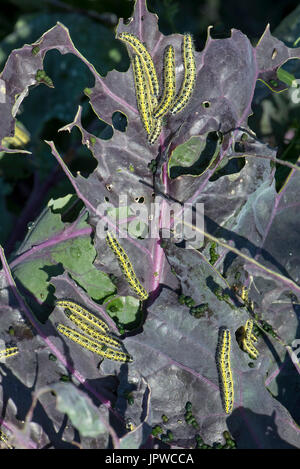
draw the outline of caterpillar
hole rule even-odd
[[[257,342],[258,340],[254,334],[252,333],[253,325],[253,320],[249,319],[248,319],[245,326],[246,336],[247,340]]]
[[[130,418],[129,417],[126,421],[126,430],[130,432],[134,430],[136,427],[134,423],[132,422]]]
[[[82,318],[90,323],[95,327],[99,329],[106,335],[109,331],[109,327],[103,320],[96,316],[86,309],[73,301],[67,300],[57,300],[56,305],[69,310],[74,314],[72,315]]]
[[[242,285],[234,285],[233,288],[238,297],[244,304],[244,306],[246,306],[248,310],[248,311],[253,312],[254,308],[254,303],[253,301],[249,299],[249,293],[246,287]]]
[[[116,238],[111,232],[107,232],[106,241],[109,246],[113,251],[116,256],[117,256],[120,267],[128,282],[131,287],[139,297],[141,300],[145,300],[148,298],[148,294],[144,287],[140,283],[136,275],[132,265],[125,251],[119,243]]]
[[[222,400],[224,409],[227,414],[231,413],[233,408],[234,398],[234,384],[232,375],[230,359],[231,341],[231,335],[229,330],[225,328],[221,328],[220,333],[218,347],[218,353],[217,357],[218,363],[219,373],[222,391]]]
[[[138,55],[134,55],[132,62],[136,94],[137,104],[143,125],[148,135],[151,133],[153,123],[152,114],[152,102],[149,88],[142,63]]]
[[[245,286],[241,285],[242,286],[235,286],[235,291],[238,295],[241,300],[245,303],[247,303],[249,300],[249,294],[247,288]]]
[[[245,333],[242,342],[242,347],[244,351],[248,353],[251,358],[256,359],[259,354],[258,350],[255,348],[252,342],[257,342],[257,338],[252,334],[253,322],[252,320],[248,319],[244,328]]]
[[[80,345],[84,348],[94,353],[103,357],[116,361],[129,362],[133,361],[132,357],[126,353],[109,347],[105,344],[101,344],[80,333],[75,330],[64,325],[60,323],[56,325],[58,331],[65,336],[74,342]]]
[[[10,347],[0,351],[0,359],[3,358],[7,358],[15,355],[18,354],[19,350],[18,347]]]
[[[175,54],[173,46],[170,45],[166,47],[164,54],[164,82],[163,93],[160,101],[157,107],[154,111],[153,116],[156,120],[162,117],[169,111],[170,106],[173,102],[176,90],[175,64]]]
[[[190,99],[195,85],[196,77],[196,67],[192,37],[190,34],[184,34],[183,39],[182,48],[182,52],[184,67],[184,74],[183,79],[180,90],[171,107],[169,111],[173,114],[175,114],[183,110],[183,109],[187,104]]]
[[[11,446],[8,442],[8,437],[1,429],[0,431],[0,441],[4,442],[5,444],[8,448],[9,449],[14,449],[13,446]]]
[[[153,119],[153,125],[152,130],[149,136],[148,137],[148,141],[150,145],[154,144],[156,140],[157,140],[161,133],[163,120],[162,118],[158,119]]]
[[[66,309],[65,312],[66,316],[80,329],[86,333],[87,335],[100,342],[108,344],[117,348],[122,348],[120,341],[108,334],[101,333],[97,328],[91,325],[86,321],[70,311],[70,310]]]
[[[148,142],[150,145],[154,144],[160,135],[162,128],[163,123],[163,119],[162,118],[158,119],[155,119],[152,115],[153,118],[152,123],[152,130],[150,134],[148,136]],[[152,110],[156,108],[158,104],[158,99],[154,96],[152,96]]]
[[[24,146],[28,144],[30,140],[30,134],[20,122],[16,121],[15,128],[15,132],[13,137],[4,137],[2,140],[1,144],[5,146],[11,145],[15,147],[20,147]]]
[[[140,59],[145,70],[148,79],[150,90],[151,95],[158,96],[159,94],[159,84],[154,64],[151,56],[149,52],[143,43],[133,34],[123,32],[118,35],[118,39],[127,43],[131,46]]]

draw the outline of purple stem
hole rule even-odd
[[[39,244],[35,245],[31,248],[19,256],[10,263],[10,268],[13,269],[17,265],[21,263],[26,259],[36,253],[42,250],[52,246],[71,239],[91,234],[93,228],[89,227],[83,228],[79,230],[70,233],[69,228],[65,230],[60,234],[53,237]]]
[[[45,141],[50,147],[52,151],[53,156],[54,156],[66,175],[70,181],[75,190],[78,197],[82,200],[86,207],[90,209],[91,211],[95,213],[107,223],[114,231],[119,232],[119,228],[110,221],[107,217],[103,216],[103,213],[99,212],[97,208],[95,208],[89,200],[81,193],[76,184],[75,179],[72,174],[67,167],[57,151],[55,147],[54,142],[50,141]],[[130,237],[126,238],[138,249],[144,251],[152,265],[152,261],[153,263],[152,257],[150,251]]]

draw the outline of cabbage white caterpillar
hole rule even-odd
[[[75,316],[82,318],[90,323],[95,327],[101,330],[102,332],[107,333],[109,332],[109,327],[103,320],[96,316],[86,309],[80,305],[73,301],[69,300],[57,300],[56,305],[70,310],[73,314]]]
[[[9,444],[8,441],[8,437],[1,429],[0,432],[0,441],[3,441],[8,448],[9,449],[14,449],[14,447]]]
[[[132,47],[134,51],[140,58],[145,69],[146,74],[149,82],[150,90],[151,95],[158,96],[159,94],[159,84],[154,64],[151,56],[149,52],[143,43],[134,35],[130,33],[123,32],[118,35],[119,39],[127,43]]]
[[[107,232],[106,241],[109,246],[113,251],[117,258],[121,269],[131,287],[139,297],[141,300],[145,300],[148,298],[148,294],[144,287],[140,283],[136,275],[132,265],[125,251],[119,243],[116,238],[111,232]]]
[[[164,81],[163,94],[159,103],[156,109],[154,109],[153,117],[157,120],[167,114],[173,101],[175,95],[176,89],[175,64],[175,54],[173,46],[170,45],[166,47],[164,54]]]
[[[64,325],[59,323],[56,327],[59,332],[74,342],[80,345],[84,348],[94,353],[106,358],[116,361],[129,362],[133,361],[132,357],[124,352],[109,347],[105,344],[101,344],[94,341],[89,338],[83,334],[79,333],[75,330]]]
[[[231,413],[233,408],[234,398],[234,384],[232,376],[231,365],[230,361],[231,339],[231,335],[229,329],[221,328],[220,333],[218,347],[218,365],[221,384],[222,390],[222,400],[224,409],[227,414]]]
[[[148,85],[143,66],[141,60],[138,55],[134,55],[132,62],[135,86],[136,96],[138,109],[141,117],[142,122],[146,131],[148,135],[151,133],[153,123],[152,120],[152,103],[149,86]]]
[[[120,341],[108,334],[101,333],[97,328],[90,324],[86,321],[70,311],[70,310],[66,309],[65,312],[66,316],[80,329],[93,339],[108,344],[117,348],[122,348]]]
[[[18,354],[19,350],[18,347],[14,346],[16,347],[10,347],[0,351],[0,359],[3,358],[7,358],[15,355]]]
[[[249,319],[248,319],[244,328],[245,334],[244,332],[244,336],[242,340],[242,347],[244,351],[248,353],[251,358],[255,359],[257,358],[259,354],[258,350],[254,347],[253,342],[257,342],[257,338],[252,334],[253,322],[253,320]]]
[[[161,133],[163,120],[162,118],[158,119],[154,119],[153,117],[153,124],[152,131],[148,137],[148,141],[150,145],[154,144],[156,140],[157,140]]]
[[[184,74],[182,83],[178,94],[174,101],[170,111],[173,114],[175,114],[183,110],[183,109],[187,104],[190,99],[195,85],[196,77],[196,67],[192,37],[190,34],[184,34],[183,38],[182,51],[183,60],[184,66]]]

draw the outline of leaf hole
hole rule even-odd
[[[133,17],[129,17],[129,18],[123,20],[123,24],[125,25],[129,25],[133,20]]]
[[[211,105],[210,101],[203,101],[202,103],[202,107],[205,108],[209,108]]]
[[[128,121],[126,115],[121,112],[117,111],[118,112],[113,113],[112,118],[113,127],[117,130],[123,132],[125,132],[127,127]]]

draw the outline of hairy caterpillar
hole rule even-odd
[[[128,282],[131,287],[139,297],[141,300],[145,300],[148,298],[148,294],[144,287],[140,283],[136,275],[132,265],[126,253],[122,247],[119,243],[114,235],[107,231],[106,241],[117,257],[120,267],[126,278]]]
[[[229,330],[221,327],[218,346],[218,356],[217,356],[219,372],[222,390],[222,399],[225,412],[228,414],[232,412],[234,400],[234,385],[232,375],[230,359],[231,341],[231,335]]]
[[[134,55],[132,60],[132,64],[134,77],[136,96],[138,109],[145,129],[149,136],[151,132],[153,123],[152,114],[152,103],[150,91],[145,74],[143,66],[141,60],[138,55]]]
[[[194,87],[196,79],[196,67],[192,37],[190,34],[184,34],[183,38],[182,51],[183,60],[184,66],[184,74],[183,79],[180,90],[171,107],[169,111],[173,114],[180,112],[187,104],[192,94]]]
[[[157,107],[154,111],[153,116],[156,120],[162,117],[168,112],[171,105],[174,99],[175,94],[176,90],[175,65],[175,54],[173,46],[170,45],[166,47],[164,54],[164,81],[163,94],[161,99]]]
[[[159,84],[154,64],[151,56],[149,52],[145,46],[134,34],[128,33],[123,32],[118,35],[118,39],[122,40],[130,45],[141,60],[147,76],[149,83],[150,91],[151,95],[158,96],[159,94]]]
[[[15,355],[18,354],[19,350],[18,347],[10,347],[0,351],[0,359],[3,358],[7,358]]]
[[[86,321],[78,316],[67,309],[65,309],[65,314],[75,325],[89,336],[98,341],[108,344],[117,348],[122,348],[120,341],[108,334],[101,333],[97,328],[90,324]]]
[[[116,361],[129,362],[133,361],[132,357],[126,353],[109,347],[105,344],[102,345],[92,340],[88,337],[83,334],[79,333],[75,330],[64,325],[59,323],[56,327],[59,332],[74,342],[80,345],[84,348],[94,353],[106,358]]]

